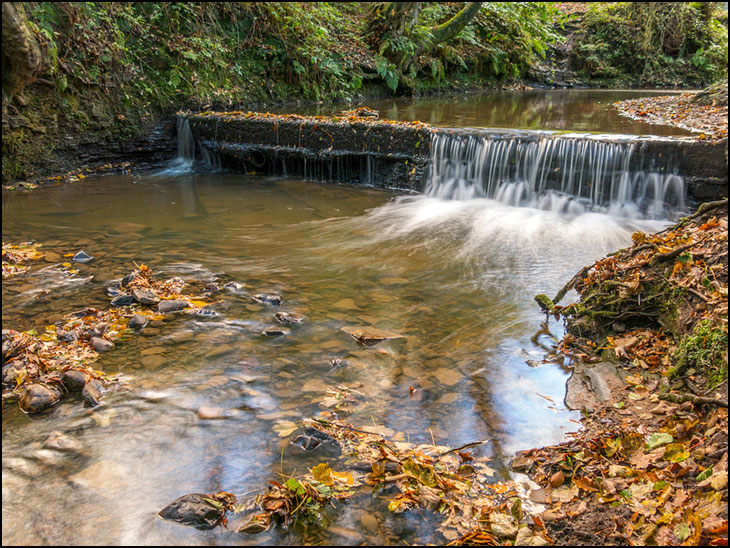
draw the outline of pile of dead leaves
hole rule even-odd
[[[38,251],[39,244],[31,242],[25,242],[18,244],[2,244],[2,279],[6,279],[30,269],[28,262],[38,260],[44,256],[42,252]]]
[[[728,132],[728,104],[704,104],[693,100],[695,96],[691,94],[676,95],[635,99],[620,101],[613,103],[621,115],[649,123],[671,125],[698,133],[698,139],[709,139],[713,140],[727,138]]]
[[[572,442],[522,453],[512,462],[515,469],[527,472],[545,488],[544,500],[550,507],[542,516],[552,536],[560,543],[691,545],[727,545],[727,200],[705,204],[695,213],[656,235],[635,232],[633,245],[599,261],[578,273],[554,299],[558,302],[568,289],[576,288],[581,301],[562,307],[543,295],[539,300],[546,312],[565,317],[569,332],[558,346],[560,351],[573,357],[576,369],[587,370],[596,362],[614,362],[621,389],[612,391],[600,407],[584,415],[584,432]]]
[[[320,463],[303,476],[273,482],[266,492],[258,495],[251,501],[236,508],[236,512],[245,512],[250,518],[237,532],[253,534],[263,532],[275,525],[287,527],[300,520],[326,524],[325,509],[358,494],[358,488],[367,485],[388,502],[388,509],[395,514],[411,511],[429,511],[441,515],[441,523],[438,530],[452,545],[478,544],[487,545],[501,545],[506,542],[537,546],[546,545],[550,540],[539,517],[529,515],[523,510],[519,487],[511,482],[495,482],[487,458],[476,457],[468,452],[468,448],[485,443],[478,442],[457,448],[427,444],[406,443],[399,435],[389,438],[375,432],[376,428],[360,429],[346,423],[331,412],[324,412],[323,417],[307,421],[305,432],[292,441],[304,449],[321,443],[339,447],[341,454],[336,464]]]
[[[97,404],[110,385],[118,382],[118,377],[94,370],[92,365],[100,352],[113,349],[116,341],[134,332],[129,327],[130,318],[137,316],[146,321],[163,318],[165,313],[180,310],[186,313],[195,313],[210,304],[206,297],[198,297],[181,293],[186,284],[179,277],[161,281],[155,280],[149,267],[142,265],[115,286],[107,290],[116,298],[127,298],[105,310],[89,308],[66,315],[63,320],[43,328],[24,331],[2,330],[3,381],[3,404],[17,398],[21,409],[30,414],[55,405],[66,392],[81,391],[83,397],[93,405]],[[172,307],[161,307],[162,302],[173,303]],[[27,253],[36,253],[32,247]]]
[[[677,406],[655,431],[645,425],[623,426],[619,429],[602,429],[597,416],[580,438],[568,443],[520,453],[513,462],[514,469],[526,472],[545,488],[541,498],[550,508],[541,516],[555,540],[566,545],[581,540],[597,544],[666,545],[727,545],[727,411],[721,408],[706,416]],[[726,445],[722,446],[722,429]]]
[[[369,116],[364,116],[358,115],[358,108],[353,111],[339,116],[308,116],[292,114],[277,114],[246,111],[231,111],[225,112],[207,111],[195,114],[194,116],[213,116],[223,118],[254,119],[258,119],[277,122],[320,123],[324,124],[329,123],[357,123],[366,124],[374,126],[381,125],[392,125],[408,127],[429,128],[431,125],[418,121],[408,121],[382,120]],[[186,116],[185,112],[178,112],[178,116]],[[362,106],[363,112],[371,110]]]

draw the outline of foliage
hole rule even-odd
[[[573,65],[593,79],[614,80],[647,85],[673,85],[679,83],[709,83],[727,75],[727,28],[721,21],[720,2],[623,2],[619,3],[592,3],[584,18],[573,54]]]
[[[478,14],[451,40],[439,43],[424,51],[423,44],[429,43],[431,29],[453,17],[462,6],[460,4],[429,2],[423,4],[417,22],[408,33],[386,33],[379,37],[378,53],[391,62],[388,74],[390,88],[396,74],[400,82],[411,88],[423,87],[423,79],[439,82],[459,74],[476,74],[486,79],[517,78],[524,74],[536,55],[544,57],[549,43],[555,41],[557,37],[553,27],[558,13],[549,2],[492,2],[484,3]],[[385,71],[378,71],[384,77]]]

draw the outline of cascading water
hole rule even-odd
[[[179,173],[185,173],[192,170],[195,159],[196,143],[188,120],[182,117],[178,117],[177,122],[177,130],[178,152],[177,157],[171,161],[169,166],[160,173],[160,175],[173,175]]]
[[[603,212],[622,217],[660,219],[674,217],[685,209],[685,188],[683,178],[671,172],[671,165],[646,165],[636,140],[609,142],[589,137],[557,136],[542,133],[494,134],[477,135],[467,134],[435,133],[432,140],[430,174],[426,190],[427,195],[444,199],[467,200],[477,197],[490,198],[508,205],[534,207],[559,213],[578,214],[588,211]]]

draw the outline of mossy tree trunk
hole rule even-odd
[[[2,2],[2,43],[3,65],[3,99],[13,100],[22,105],[26,103],[23,94],[24,88],[35,81],[40,74],[48,67],[48,62],[36,37],[29,26],[23,3],[11,2]]]

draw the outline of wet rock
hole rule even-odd
[[[560,487],[564,483],[565,479],[564,473],[560,470],[551,476],[549,482],[551,487],[556,488]]]
[[[140,272],[138,270],[134,270],[133,272],[123,278],[120,282],[120,286],[123,287],[127,287],[132,280],[141,276]]]
[[[160,302],[160,299],[154,291],[138,288],[133,288],[132,291],[132,295],[135,300],[141,304],[156,304]]]
[[[245,286],[244,285],[234,281],[226,283],[223,287],[225,287],[223,288],[231,292],[240,292],[244,290]]]
[[[61,397],[61,391],[54,387],[39,383],[36,383],[26,386],[19,399],[19,405],[22,410],[27,413],[36,413],[54,405],[60,401]]]
[[[287,326],[300,325],[303,321],[303,317],[293,313],[283,312],[277,312],[275,315],[275,319],[280,323]]]
[[[292,440],[291,444],[305,451],[312,451],[320,447],[325,447],[331,450],[339,450],[339,445],[335,439],[329,435],[315,428],[308,427],[302,433]]]
[[[44,260],[47,262],[51,263],[60,262],[61,260],[61,255],[57,253],[53,252],[46,252],[44,256]]]
[[[566,395],[564,401],[568,409],[575,410],[584,409],[588,412],[592,412],[603,403],[609,401],[612,390],[618,392],[624,388],[624,383],[617,368],[608,362],[601,362],[591,366],[584,364],[577,364],[571,376],[566,383]]]
[[[221,288],[215,283],[209,283],[204,286],[205,290],[211,293],[217,293],[221,291]]]
[[[235,504],[235,497],[229,493],[220,492],[214,495],[199,494],[195,493],[182,496],[164,508],[158,513],[159,517],[203,530],[213,529],[223,521],[226,511],[232,509]]]
[[[115,348],[115,344],[112,342],[107,340],[100,337],[92,337],[90,341],[91,346],[98,352],[105,352],[111,350]]]
[[[207,307],[203,307],[195,311],[195,316],[205,318],[215,318],[220,316],[220,314],[211,308]]]
[[[110,286],[105,289],[107,290],[106,291],[107,295],[113,298],[125,294],[123,290],[122,290],[117,286]]]
[[[267,327],[262,333],[263,335],[270,336],[277,336],[288,335],[290,332],[290,330],[284,327]]]
[[[92,407],[97,406],[108,391],[108,389],[101,380],[93,379],[85,385],[82,391],[82,396]]]
[[[178,311],[189,307],[189,305],[186,301],[180,300],[161,300],[158,305],[158,311],[163,314]]]
[[[85,371],[76,369],[70,369],[63,372],[61,376],[65,388],[69,391],[81,391],[87,383],[91,379],[91,375]]]
[[[128,306],[134,304],[136,299],[131,295],[121,294],[111,299],[111,306],[116,307]]]
[[[263,304],[267,304],[277,306],[281,304],[282,300],[280,296],[275,294],[265,293],[257,294],[252,297],[256,301]]]
[[[80,263],[85,263],[89,262],[95,258],[93,257],[84,252],[86,251],[81,250],[73,256],[72,261]]]
[[[149,322],[148,318],[140,314],[135,314],[129,319],[128,327],[132,329],[143,329]]]

